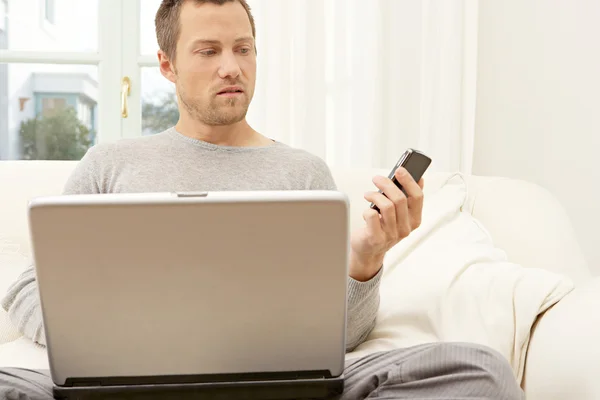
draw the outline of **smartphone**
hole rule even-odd
[[[409,148],[402,155],[388,176],[405,195],[407,194],[402,186],[395,177],[395,171],[400,167],[404,167],[417,183],[420,180],[425,172],[431,164],[432,159],[416,149]],[[371,208],[379,212],[378,207],[371,202]],[[383,191],[379,190],[380,194]]]

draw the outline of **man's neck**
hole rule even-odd
[[[178,132],[188,137],[216,145],[224,146],[247,147],[251,147],[266,146],[272,144],[272,141],[258,133],[250,127],[245,119],[237,123],[231,125],[213,126],[205,125],[196,121],[192,123],[180,119],[175,127]]]

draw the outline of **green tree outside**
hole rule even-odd
[[[179,114],[177,100],[175,93],[170,92],[168,93],[164,93],[155,101],[143,101],[142,106],[142,133],[145,135],[155,134],[163,131],[176,125],[179,118]]]
[[[22,159],[27,160],[80,160],[89,148],[92,142],[91,132],[79,119],[74,108],[68,107],[56,111],[48,115],[42,115],[22,122],[20,128],[20,135],[22,151]]]
[[[74,108],[68,107],[63,109],[59,109],[48,115],[42,115],[22,122],[20,128],[20,134],[22,153],[21,158],[25,160],[80,160],[94,143],[95,132],[91,132],[79,119]],[[142,131],[144,135],[156,134],[176,125],[179,115],[175,93],[165,93],[153,101],[142,100]]]

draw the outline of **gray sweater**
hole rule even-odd
[[[125,139],[111,144],[98,144],[91,148],[78,164],[65,185],[64,194],[124,193],[174,191],[268,190],[336,190],[336,186],[328,167],[321,159],[305,151],[293,148],[278,142],[266,147],[234,147],[220,146],[189,138],[179,133],[173,128],[159,134],[133,139]],[[19,331],[34,341],[46,345],[34,268],[33,264],[11,285],[1,304]],[[350,351],[363,342],[374,326],[379,300],[380,272],[368,282],[360,282],[348,277],[348,313],[346,350]]]

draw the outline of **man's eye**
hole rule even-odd
[[[202,55],[209,56],[216,54],[217,53],[213,50],[205,50],[200,52]]]
[[[248,48],[244,48],[240,49],[240,50],[242,54],[246,54],[250,52],[250,49]]]

